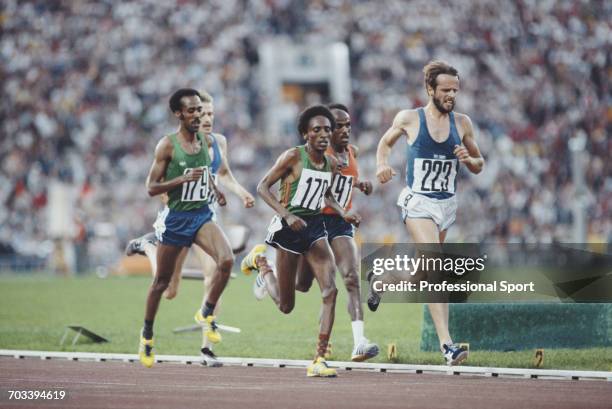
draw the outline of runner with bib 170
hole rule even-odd
[[[334,256],[327,240],[327,233],[321,211],[326,204],[347,222],[358,225],[361,217],[354,213],[347,213],[334,198],[331,192],[332,180],[339,173],[336,159],[325,154],[336,122],[333,113],[325,106],[317,105],[305,109],[300,115],[298,121],[298,133],[306,140],[306,144],[286,150],[258,184],[258,194],[277,213],[270,224],[266,243],[277,250],[270,250],[264,245],[256,245],[241,263],[242,272],[257,271],[256,286],[265,289],[281,311],[287,315],[293,310],[295,303],[296,275],[301,255],[308,264],[320,287],[322,299],[319,340],[314,360],[307,370],[307,376],[336,377],[336,370],[327,366],[324,357],[334,321],[337,290],[334,280],[335,270]],[[279,201],[270,190],[279,180],[281,184]],[[276,255],[276,264],[272,261]]]

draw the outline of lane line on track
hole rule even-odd
[[[374,372],[390,372],[397,373],[463,375],[474,375],[488,377],[509,377],[535,379],[599,380],[612,381],[612,372],[602,371],[555,370],[520,368],[502,368],[465,366],[421,365],[382,363],[328,361],[329,366],[346,370],[362,370]],[[138,354],[98,353],[46,351],[16,350],[6,350],[0,349],[0,356],[10,356],[18,359],[23,358],[56,359],[91,361],[103,362],[108,361],[139,362]],[[306,368],[312,361],[306,360],[218,357],[219,361],[228,366],[244,366],[284,368]],[[155,361],[159,363],[200,364],[201,356],[167,355],[158,355]]]

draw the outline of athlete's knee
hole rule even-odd
[[[231,254],[224,255],[220,257],[217,264],[220,271],[225,274],[230,274],[233,266],[234,264],[234,256],[230,253]]]
[[[335,303],[338,291],[334,283],[331,283],[331,284],[322,289],[321,296],[322,294],[323,302],[326,303]]]
[[[154,280],[152,284],[152,289],[153,291],[161,293],[165,291],[168,287],[170,283],[170,278],[168,277],[161,277],[157,276]]]
[[[351,269],[343,278],[345,286],[348,292],[357,291],[359,290],[359,284],[360,286],[357,270],[355,269]]]

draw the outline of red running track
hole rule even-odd
[[[305,369],[242,367],[209,368],[198,365],[162,363],[148,370],[137,363],[72,361],[65,360],[17,359],[0,357],[0,408],[180,408],[205,408],[209,409],[242,408],[246,409],[317,408],[351,409],[408,408],[490,409],[494,408],[529,409],[549,408],[564,409],[612,408],[612,382],[493,378],[463,375],[459,376],[351,371],[339,371],[339,377],[334,379],[307,378]],[[64,390],[68,394],[65,400],[9,400],[8,390]]]

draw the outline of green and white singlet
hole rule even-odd
[[[195,154],[189,154],[184,151],[178,139],[178,134],[176,133],[169,136],[173,146],[173,156],[166,170],[165,180],[170,180],[185,174],[190,170],[196,168],[203,168],[204,172],[202,177],[198,180],[184,183],[168,192],[169,201],[167,205],[170,209],[178,211],[186,211],[199,209],[208,204],[209,187],[209,175],[211,162],[205,137],[201,133],[195,134],[201,144],[201,148],[199,152]]]
[[[299,151],[302,164],[302,170],[299,178],[290,183],[285,179],[281,179],[281,187],[280,191],[282,204],[289,212],[298,216],[308,216],[320,214],[324,203],[324,196],[327,190],[330,185],[332,176],[330,163],[328,158],[324,155],[325,164],[321,169],[317,169],[311,161],[306,150],[306,145],[296,147]]]

